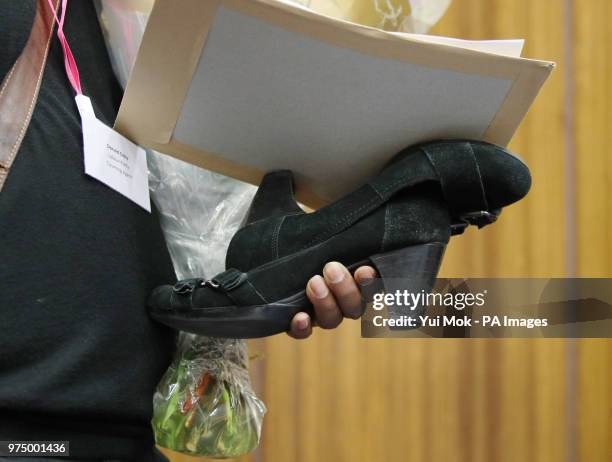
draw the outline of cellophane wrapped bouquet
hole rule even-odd
[[[247,369],[247,352],[244,342],[236,340],[215,340],[183,334],[180,338],[177,355],[158,386],[154,398],[154,412],[153,424],[157,445],[188,454],[222,458],[239,456],[248,453],[258,445],[265,407],[251,390]]]

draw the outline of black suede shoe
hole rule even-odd
[[[531,185],[530,171],[523,162],[503,148],[479,141],[437,141],[410,147],[400,153],[375,177],[359,189],[339,200],[312,213],[305,213],[294,200],[291,171],[276,171],[265,176],[253,201],[244,226],[233,236],[226,258],[227,270],[210,280],[196,279],[181,281],[175,285],[158,287],[151,295],[149,305],[153,318],[174,328],[203,335],[233,338],[263,337],[287,331],[294,315],[302,310],[312,314],[312,307],[305,294],[306,282],[330,261],[339,261],[352,270],[364,264],[374,265],[388,292],[400,282],[401,288],[413,292],[430,291],[435,281],[445,247],[451,235],[460,233],[469,225],[484,226],[495,221],[502,208],[525,197]],[[419,311],[413,311],[410,316],[419,316]]]

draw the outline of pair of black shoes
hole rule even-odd
[[[211,279],[189,279],[155,289],[148,302],[153,319],[177,329],[208,336],[235,338],[263,337],[287,331],[294,315],[301,311],[312,312],[312,307],[305,293],[306,282],[330,261],[339,261],[352,270],[364,264],[374,265],[383,283],[393,280],[394,288],[399,280],[410,292],[431,291],[450,235],[461,233],[469,225],[484,226],[496,220],[502,208],[519,200],[527,194],[532,179],[526,165],[507,150],[484,142],[451,140],[426,143],[410,147],[399,153],[376,177],[349,195],[312,213],[305,213],[294,200],[291,171],[274,171],[265,176],[252,203],[244,225],[233,237],[226,256],[227,270]]]

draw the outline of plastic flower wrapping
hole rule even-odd
[[[265,406],[251,391],[247,369],[247,356],[244,342],[235,340],[211,341],[205,338],[183,334],[180,338],[177,356],[162,379],[154,396],[154,416],[152,421],[157,445],[188,454],[222,458],[235,457],[248,453],[258,446]]]
[[[154,413],[152,423],[157,445],[191,455],[221,458],[237,457],[252,451],[259,443],[265,407],[253,392],[249,378],[247,344],[243,340],[211,338],[180,332],[173,361],[158,385],[153,398]],[[150,186],[152,197],[159,211],[161,224],[178,278],[201,277],[208,278],[223,270],[227,246],[245,214],[255,191],[254,187],[202,169],[164,155],[150,152],[148,160]]]
[[[283,1],[297,3],[325,15],[343,19],[355,23],[390,31],[423,34],[436,24],[446,11],[452,0],[280,0]]]

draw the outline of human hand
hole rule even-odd
[[[359,287],[363,282],[376,277],[376,272],[371,266],[363,266],[357,269],[353,276],[345,266],[337,262],[331,262],[326,264],[323,270],[323,276],[319,275],[313,276],[306,285],[306,294],[313,305],[316,317],[316,325],[325,329],[331,329],[337,327],[345,317],[357,320],[362,314],[364,306],[362,297]],[[314,322],[306,312],[299,312],[292,319],[289,335],[297,339],[304,339],[311,335]]]

